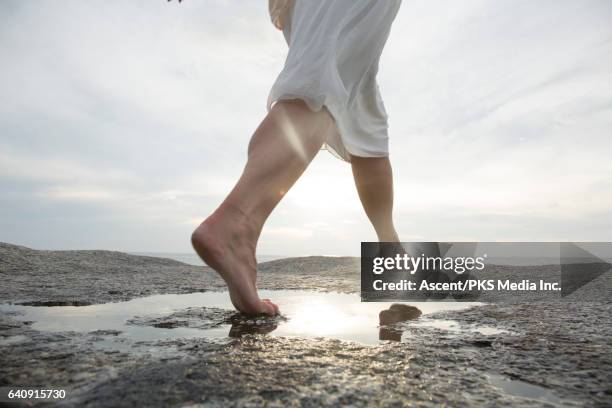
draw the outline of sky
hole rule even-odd
[[[0,241],[42,249],[101,249],[158,252],[191,252],[190,233],[223,199],[245,166],[247,142],[266,113],[266,98],[288,52],[282,34],[269,23],[266,1],[220,0],[169,2],[162,0],[26,1],[6,0],[0,3]],[[389,116],[390,156],[394,169],[396,226],[403,241],[612,241],[612,2],[605,0],[404,0],[381,59],[378,80]],[[377,239],[360,206],[349,165],[322,151],[273,213],[263,231],[258,248],[260,254],[292,256],[309,255],[359,255],[359,242]]]

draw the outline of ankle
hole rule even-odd
[[[252,240],[257,241],[263,225],[254,217],[239,207],[230,203],[223,202],[205,222],[210,221],[214,223],[219,222],[221,223],[222,228],[228,228],[238,230],[240,234]]]
[[[399,237],[397,233],[394,228],[388,228],[390,229],[380,230],[382,231],[377,231],[377,235],[379,242],[399,242]]]

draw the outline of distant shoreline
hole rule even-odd
[[[125,252],[132,255],[141,256],[147,256],[151,257],[171,259],[175,260],[191,265],[200,266],[204,264],[195,252],[194,253],[152,252]],[[283,255],[257,255],[257,259],[259,263],[282,259],[291,258],[291,256]]]

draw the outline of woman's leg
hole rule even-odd
[[[393,209],[393,184],[391,164],[388,157],[379,157],[371,158],[351,156],[351,162],[353,174],[358,193],[364,209],[376,232],[380,242],[398,242],[399,239],[393,223],[392,213]]]
[[[253,135],[248,148],[248,160],[240,179],[224,201],[192,234],[192,244],[199,255],[207,264],[218,272],[227,284],[233,304],[239,310],[246,313],[277,313],[278,308],[268,300],[261,300],[258,295],[256,285],[257,264],[255,254],[258,239],[265,221],[278,203],[304,171],[321,147],[334,125],[333,119],[325,108],[318,112],[311,111],[302,100],[279,101],[274,106]]]

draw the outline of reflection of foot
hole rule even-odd
[[[268,299],[260,299],[256,289],[257,265],[255,254],[255,249],[257,241],[257,231],[250,226],[247,216],[238,210],[219,208],[198,227],[192,234],[192,243],[195,250],[205,263],[218,272],[227,284],[231,300],[236,309],[242,312],[250,314],[265,314],[274,315],[278,313],[278,307]]]
[[[237,338],[247,334],[267,334],[273,331],[278,327],[277,322],[280,316],[272,319],[268,318],[264,321],[254,321],[245,320],[242,315],[236,314],[229,319],[232,325],[229,332],[228,337]]]
[[[379,340],[388,341],[395,341],[397,342],[401,341],[402,334],[402,330],[397,329],[392,329],[385,327],[380,327],[379,330]]]
[[[235,338],[239,338],[244,335],[251,334],[267,334],[271,332],[277,328],[277,325],[273,324],[266,324],[264,325],[232,325],[229,332],[228,337]]]
[[[413,306],[401,304],[392,304],[389,309],[382,310],[379,314],[379,321],[380,325],[389,325],[408,320],[412,320],[416,319],[421,316],[422,312],[417,308]]]
[[[422,313],[418,308],[408,305],[394,303],[387,309],[382,310],[379,314],[379,340],[401,341],[403,329],[396,324],[404,321],[417,319]]]

